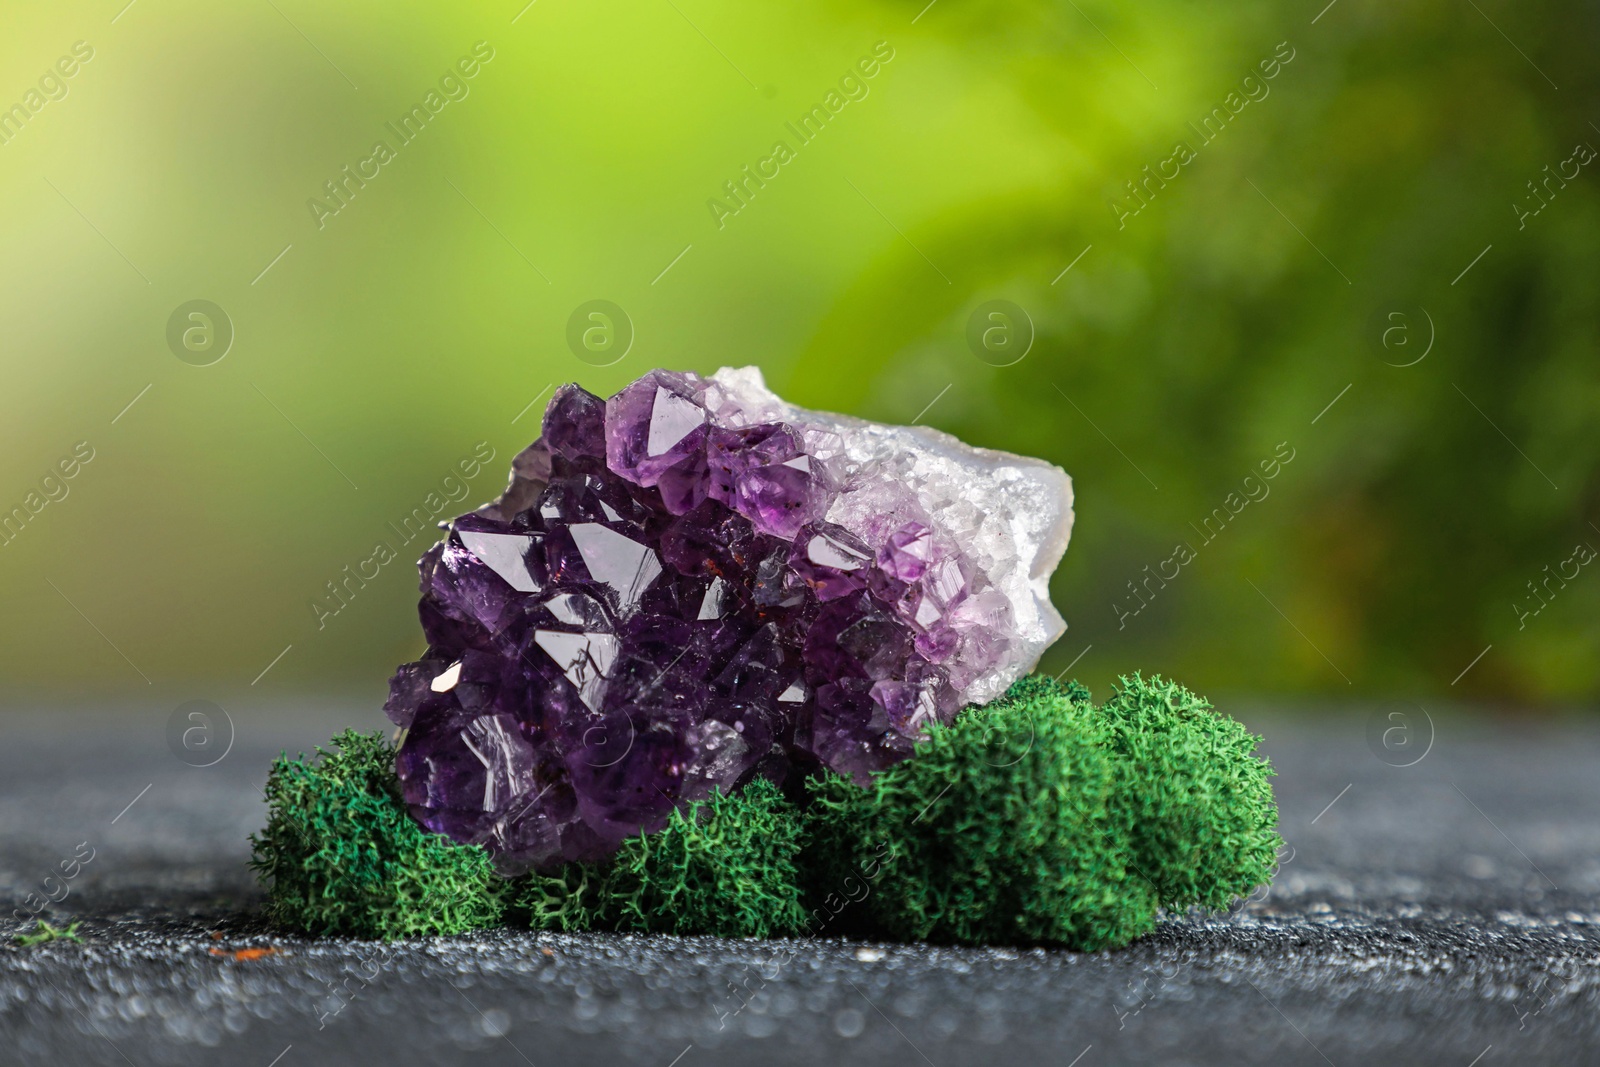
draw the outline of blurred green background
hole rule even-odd
[[[1600,577],[1579,545],[1600,546],[1600,201],[1583,146],[1600,146],[1595,7],[1569,1],[1077,2],[606,0],[410,5],[109,0],[10,7],[0,50],[0,153],[0,312],[4,317],[0,507],[14,517],[0,548],[0,674],[12,698],[347,693],[377,703],[391,667],[419,652],[413,541],[320,629],[313,602],[431,494],[469,494],[450,514],[496,494],[555,382],[608,393],[649,368],[759,364],[776,391],[804,405],[940,427],[973,443],[1051,458],[1076,479],[1077,532],[1052,588],[1071,629],[1044,660],[1098,688],[1133,667],[1168,672],[1198,689],[1315,699],[1396,696],[1591,706],[1600,692]],[[568,349],[568,316],[594,298],[625,309],[635,340],[614,366]],[[1019,362],[968,346],[968,319],[991,299],[1024,308],[1036,336]],[[235,334],[223,359],[175,356],[168,319],[194,299],[220,306]],[[882,60],[807,145],[788,130],[876,48]],[[794,156],[731,217],[707,205],[782,140]],[[462,491],[451,472],[483,442],[496,456]],[[428,120],[407,144],[391,128],[416,104]],[[367,165],[381,139],[394,158]],[[324,189],[346,179],[342,207]]]

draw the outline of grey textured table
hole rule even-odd
[[[963,950],[825,940],[806,943],[501,932],[388,946],[276,936],[260,924],[245,838],[263,819],[259,790],[272,753],[310,747],[344,725],[379,726],[374,712],[331,705],[316,709],[232,708],[233,746],[213,767],[189,767],[168,749],[168,707],[107,714],[12,708],[0,752],[0,891],[8,901],[0,959],[0,1062],[31,1064],[235,1064],[286,1067],[347,1062],[545,1064],[587,1061],[685,1067],[722,1063],[1039,1063],[1083,1067],[1116,1064],[1580,1063],[1600,1061],[1600,729],[1583,723],[1499,723],[1441,718],[1428,754],[1410,767],[1368,742],[1371,709],[1340,709],[1314,721],[1239,715],[1268,739],[1290,853],[1269,895],[1225,916],[1172,918],[1134,947],[1104,955],[1006,948]],[[80,920],[84,942],[14,947],[12,908],[30,909],[46,893],[63,898],[42,913],[54,920]],[[66,861],[77,877],[44,883]]]

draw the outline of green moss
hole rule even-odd
[[[1090,705],[1092,701],[1091,691],[1074,679],[1063,683],[1054,677],[1040,674],[1031,674],[1015,681],[997,703],[1020,703],[1044,701],[1064,701],[1073,705]]]
[[[281,757],[274,762],[267,784],[268,822],[261,834],[252,836],[252,866],[267,888],[267,916],[277,924],[316,935],[340,934],[381,939],[460,933],[497,923],[503,910],[504,883],[494,873],[489,855],[482,847],[457,845],[420,827],[409,815],[399,797],[391,746],[378,734],[364,735],[348,730],[334,739],[332,750],[319,749],[314,759]]]
[[[874,775],[867,789],[834,775],[814,785],[812,858],[822,882],[852,874],[865,881],[863,910],[882,931],[897,938],[965,943],[1051,943],[1091,950],[1122,945],[1152,928],[1158,904],[1150,883],[1132,871],[1128,835],[1114,820],[1110,802],[1117,783],[1117,768],[1103,723],[1090,713],[1087,690],[1036,677],[1021,681],[998,702],[965,710],[951,727],[933,726],[913,758]]]
[[[951,727],[933,726],[914,758],[873,776],[867,789],[832,774],[812,783],[813,803],[803,815],[772,783],[760,779],[732,795],[718,793],[672,814],[664,830],[630,839],[603,865],[575,864],[508,882],[496,877],[487,851],[430,834],[411,819],[399,797],[391,747],[378,735],[343,734],[313,759],[276,760],[267,784],[268,824],[255,838],[252,864],[268,887],[268,916],[281,925],[312,933],[386,938],[464,932],[509,918],[535,928],[568,931],[602,929],[765,938],[813,930],[961,943],[1050,943],[1091,950],[1122,945],[1152,928],[1157,908],[1224,907],[1270,878],[1279,845],[1268,763],[1254,755],[1258,739],[1180,685],[1134,674],[1098,709],[1083,686],[1032,675],[991,705],[966,709]]]
[[[1157,676],[1145,679],[1135,672],[1094,714],[1106,733],[1119,764],[1120,783],[1111,802],[1119,824],[1128,828],[1139,871],[1153,883],[1164,907],[1178,909],[1193,905],[1219,910],[1271,879],[1281,839],[1276,830],[1277,810],[1269,782],[1273,772],[1268,762],[1253,755],[1259,739],[1237,722],[1214,712],[1207,700]]]
[[[590,865],[574,863],[563,866],[553,873],[530,872],[511,883],[507,916],[508,921],[536,929],[564,932],[581,932],[605,927],[605,892],[603,871]]]
[[[806,831],[800,865],[802,899],[810,917],[810,929],[818,935],[871,938],[882,931],[871,910],[863,905],[882,869],[881,841],[869,840],[864,823],[872,816],[872,796],[844,777],[828,774],[807,783],[812,797],[805,810]]]
[[[595,928],[735,937],[771,937],[797,932],[804,921],[796,865],[805,821],[774,784],[760,778],[730,796],[719,792],[673,812],[662,831],[628,839],[602,867],[569,864],[553,875],[534,874],[518,881],[514,912],[537,928],[570,930]]]
[[[30,933],[17,933],[13,938],[21,947],[30,947],[58,940],[69,940],[76,943],[83,943],[77,932],[81,923],[74,921],[63,928],[59,928],[42,919],[37,921],[34,931]]]

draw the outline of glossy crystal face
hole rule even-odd
[[[785,783],[824,767],[859,779],[906,757],[930,721],[949,722],[964,701],[990,698],[1036,660],[1059,617],[1018,601],[1017,588],[1036,600],[1043,583],[1028,571],[1051,546],[1021,544],[995,569],[993,539],[1019,527],[1004,515],[979,515],[980,553],[968,553],[939,513],[964,514],[959,502],[917,498],[944,484],[970,495],[973,471],[916,472],[915,436],[885,448],[872,426],[783,406],[747,370],[714,377],[655,370],[604,401],[572,384],[557,391],[546,410],[541,438],[515,459],[511,483],[498,501],[459,518],[420,562],[425,657],[396,671],[385,712],[407,731],[396,764],[412,815],[435,832],[489,848],[505,873],[606,856],[627,836],[658,829],[674,807],[761,776]],[[992,464],[999,457],[1066,476],[1036,461],[971,450],[939,434],[933,445]],[[1070,521],[1070,487],[1051,524],[1063,550]],[[1040,494],[1010,492],[1024,506]]]

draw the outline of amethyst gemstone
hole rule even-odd
[[[933,431],[876,426],[791,408],[766,391],[753,371],[723,371],[712,378],[653,370],[605,402],[573,384],[557,390],[545,413],[541,438],[517,456],[502,498],[458,519],[420,562],[425,656],[396,670],[384,710],[406,732],[396,761],[405,801],[420,823],[457,841],[484,844],[507,874],[607,856],[626,837],[660,828],[674,807],[762,775],[783,783],[824,767],[858,778],[908,756],[929,722],[949,722],[964,701],[990,699],[1033,663],[1061,626],[1042,589],[1070,530],[1070,491],[1062,473],[1040,462],[970,449]],[[981,470],[1001,471],[988,491]]]

